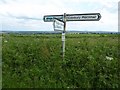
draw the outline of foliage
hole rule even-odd
[[[3,64],[2,65],[3,71],[2,71],[3,88],[57,88],[109,88],[118,88],[120,84],[119,81],[119,75],[120,69],[118,65],[119,65],[119,60],[118,54],[119,56],[118,44],[119,46],[118,40],[118,36],[116,35],[110,35],[112,36],[106,35],[89,34],[83,35],[85,34],[71,35],[67,34],[66,37],[66,47],[65,58],[63,61],[62,57],[62,53],[61,35],[19,35],[3,34],[2,38],[2,60]]]

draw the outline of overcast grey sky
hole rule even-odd
[[[46,15],[57,15],[66,13],[69,14],[73,14],[92,13],[100,13],[102,17],[100,21],[93,21],[89,22],[87,21],[71,22],[67,22],[67,28],[68,32],[70,30],[91,31],[118,31],[118,1],[120,0],[0,0],[0,31],[3,30],[15,30],[13,31],[19,30],[23,31],[24,30],[37,31],[35,30],[43,31],[47,30],[48,31],[53,31],[53,23],[51,22],[44,22],[43,20],[43,16]]]

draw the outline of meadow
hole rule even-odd
[[[30,35],[8,34],[3,34],[2,37],[2,87],[5,88],[119,88],[120,84],[119,79],[119,71],[120,73],[119,60],[120,51],[119,49],[120,45],[118,42],[118,35],[106,34],[66,34],[66,48],[65,57],[66,58],[62,59],[62,49],[61,34],[46,34]]]

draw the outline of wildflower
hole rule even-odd
[[[4,42],[7,43],[9,41],[5,40]]]
[[[106,56],[106,59],[109,60],[113,60],[113,58],[111,57]]]

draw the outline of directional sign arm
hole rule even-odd
[[[69,21],[98,21],[102,18],[101,17],[100,13],[89,13],[87,14],[67,14],[66,18],[68,22]]]
[[[64,21],[58,19],[54,19],[53,26],[55,31],[63,31],[64,29]]]
[[[88,13],[86,14],[66,14],[66,21],[98,21],[102,18],[101,17],[100,13]],[[57,19],[63,21],[65,21],[62,19],[64,19],[63,15],[46,15],[46,17],[45,15],[43,19],[45,23],[46,22],[53,22],[55,18],[56,19]]]
[[[63,15],[45,15],[43,18],[44,22],[53,22],[54,20],[54,19],[58,18],[56,19],[63,20]]]

